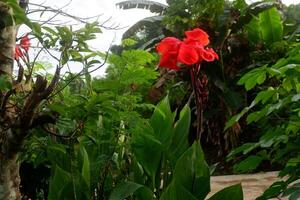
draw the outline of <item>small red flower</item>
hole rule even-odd
[[[180,69],[177,64],[180,63],[184,64],[188,66],[202,62],[204,60],[208,62],[211,62],[218,58],[218,56],[212,48],[205,49],[205,46],[209,44],[209,37],[207,33],[199,28],[197,28],[190,31],[185,31],[186,38],[182,41],[176,38],[172,37],[166,37],[158,44],[156,48],[161,57],[159,64],[159,67],[162,67],[174,70],[178,70]]]
[[[30,41],[28,37],[28,34],[25,35],[25,36],[21,38],[20,43],[21,44],[16,44],[15,48],[14,57],[15,60],[19,60],[19,58],[24,58],[27,53],[28,53],[30,45],[31,45]]]
[[[161,57],[159,65],[160,67],[164,67],[169,69],[178,70],[179,70],[179,67],[177,65],[177,57],[180,46],[182,42],[178,39],[173,37],[165,37],[156,47],[157,51],[161,54]]]
[[[211,62],[215,60],[216,58],[218,61],[219,57],[218,56],[213,49],[209,48],[210,49],[204,49],[201,51],[201,55],[202,59],[208,62]]]
[[[24,55],[21,49],[19,44],[18,43],[15,47],[14,59],[17,60],[19,60],[19,58],[24,56]]]
[[[31,46],[30,41],[28,37],[28,34],[25,35],[25,36],[21,38],[20,44],[23,49],[27,52],[28,52],[29,48],[30,44]]]
[[[179,62],[187,65],[191,65],[197,63],[199,60],[199,56],[196,48],[191,45],[190,45],[183,43],[180,47],[179,53],[178,54],[178,58],[177,58]]]
[[[199,28],[195,28],[197,29],[194,29],[190,31],[186,31],[185,33],[186,37],[187,35],[186,42],[196,42],[200,45],[201,45],[205,46],[209,44],[209,37],[207,33],[201,29]]]
[[[173,37],[167,37],[165,38],[158,44],[156,48],[158,52],[162,54],[165,53],[169,52],[170,51],[178,51],[180,46],[182,42],[178,39]]]

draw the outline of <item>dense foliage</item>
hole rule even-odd
[[[259,199],[287,196],[291,199],[299,199],[300,158],[299,139],[300,109],[300,84],[299,5],[284,6],[280,1],[261,1],[249,5],[243,0],[228,1],[186,0],[167,0],[168,6],[149,1],[128,1],[118,4],[123,8],[149,8],[160,15],[139,21],[125,33],[123,43],[104,53],[89,48],[88,41],[94,39],[101,31],[99,22],[87,23],[80,29],[66,26],[49,26],[32,23],[15,0],[2,0],[0,3],[12,8],[13,12],[8,21],[2,20],[4,28],[17,24],[26,24],[33,31],[20,37],[16,44],[14,57],[19,76],[13,82],[11,77],[0,74],[1,108],[6,108],[3,104],[8,102],[16,108],[16,114],[23,113],[20,108],[38,100],[38,106],[31,111],[32,119],[18,160],[23,163],[21,167],[21,190],[23,198],[42,199],[159,199],[163,200],[206,199],[210,189],[210,176],[216,167],[217,173],[237,173],[281,169],[279,176],[286,178],[273,184]],[[58,66],[54,75],[49,72],[51,65],[40,61],[30,53],[35,38],[56,62]],[[224,189],[212,196],[211,200],[243,199],[242,187],[238,184]],[[104,66],[108,67],[104,77],[92,77],[92,72]],[[34,96],[35,92],[50,89],[46,96]],[[83,69],[78,73],[71,72],[72,67],[79,64]],[[70,68],[65,74],[59,74],[62,68]],[[55,50],[59,57],[53,55]],[[226,157],[229,164],[225,164]]]

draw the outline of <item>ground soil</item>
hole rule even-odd
[[[225,187],[240,183],[242,183],[242,185],[244,196],[244,200],[254,200],[258,197],[274,182],[279,180],[280,179],[276,176],[278,175],[278,171],[273,171],[275,172],[267,172],[251,174],[230,175],[220,176],[212,176],[211,179],[211,192],[208,197],[212,196],[213,194],[222,189]],[[282,200],[288,199],[286,198],[279,198]]]

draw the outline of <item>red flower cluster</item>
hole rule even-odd
[[[25,36],[21,38],[20,44],[16,44],[15,49],[15,51],[14,56],[15,60],[19,60],[20,57],[24,57],[25,53],[27,53],[29,51],[30,41],[28,37],[28,34],[26,35]]]
[[[207,33],[199,28],[197,28],[190,31],[185,31],[186,38],[182,41],[176,38],[172,37],[166,37],[157,45],[156,49],[161,55],[159,66],[175,70],[179,70],[178,63],[181,63],[187,65],[191,65],[199,63],[204,60],[210,62],[216,60],[214,59],[219,59],[218,56],[213,49],[209,48],[205,48],[209,43],[209,37]]]

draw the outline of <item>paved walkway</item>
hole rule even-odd
[[[239,183],[242,183],[243,190],[244,196],[244,200],[254,200],[263,193],[265,189],[266,189],[274,182],[278,180],[277,176],[278,172],[268,172],[264,173],[251,174],[239,175],[234,175],[216,176],[212,176],[211,179],[211,192],[209,196],[224,188],[225,187]]]

